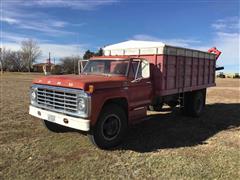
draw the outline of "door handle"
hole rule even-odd
[[[145,82],[148,84],[152,84],[151,81],[147,81],[149,82]]]

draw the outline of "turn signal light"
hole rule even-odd
[[[93,85],[89,85],[87,93],[88,92],[89,93],[93,93],[94,91],[94,86]]]

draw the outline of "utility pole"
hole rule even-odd
[[[75,58],[72,56],[74,68],[74,75],[75,73]]]
[[[48,64],[51,64],[51,53],[49,51],[49,55]]]
[[[28,69],[30,74],[31,70],[31,54],[29,54],[28,57],[28,61],[29,62],[28,65],[29,63]]]

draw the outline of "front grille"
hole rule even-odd
[[[68,92],[62,91],[56,89],[38,87],[37,90],[37,104],[44,108],[54,110],[52,111],[62,112],[68,114],[72,114],[77,113],[77,94],[72,92]]]

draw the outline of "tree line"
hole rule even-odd
[[[20,50],[16,51],[4,48],[1,48],[0,68],[2,71],[19,72],[32,72],[33,70],[33,64],[41,57],[42,53],[42,52],[37,42],[33,40],[29,39],[21,42],[21,46]],[[56,66],[56,68],[54,68],[53,73],[58,74],[71,74],[75,73],[75,75],[78,71],[78,60],[83,59],[88,59],[92,57],[93,56],[99,56],[103,55],[103,50],[100,48],[97,52],[93,52],[89,50],[88,50],[84,53],[83,57],[77,56],[66,57],[62,57],[59,62]]]
[[[64,57],[60,59],[60,64],[55,68],[54,73],[57,74],[77,74],[78,72],[78,61],[82,59],[87,60],[85,59],[89,59],[94,56],[101,56],[103,55],[103,51],[101,47],[97,52],[93,52],[89,50],[88,50],[84,53],[83,57],[77,56],[68,57]]]
[[[0,62],[1,70],[6,71],[10,71],[25,72],[29,71],[29,73],[32,69],[32,66],[35,61],[41,56],[41,52],[40,47],[39,47],[37,42],[33,40],[27,40],[21,42],[21,46],[20,50],[16,51],[10,50],[5,48],[1,48],[1,55]]]

